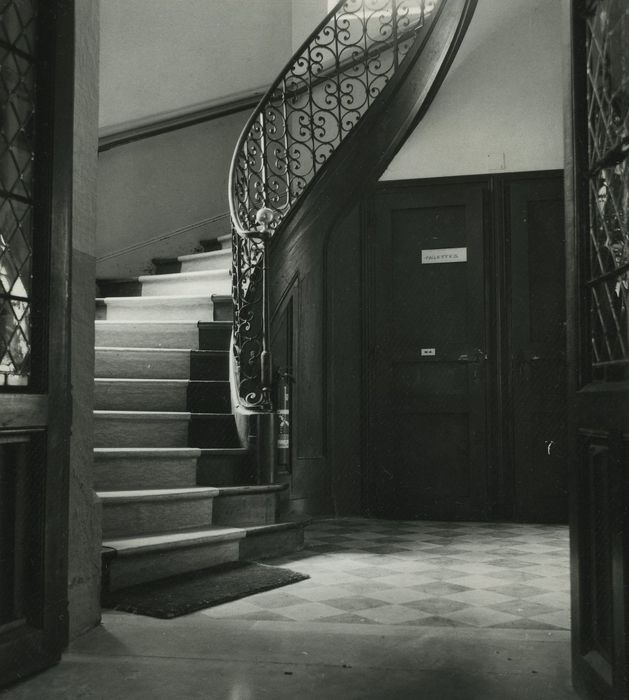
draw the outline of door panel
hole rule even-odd
[[[377,513],[391,517],[464,519],[483,517],[485,504],[486,430],[485,310],[483,244],[483,188],[480,184],[412,187],[402,191],[379,193],[375,200],[375,223],[367,244],[371,262],[369,296],[372,313],[369,343],[371,376],[370,407],[370,450],[372,457],[372,507]],[[466,257],[466,261],[451,262],[451,256]]]
[[[511,355],[511,412],[513,428],[514,515],[517,520],[532,522],[567,522],[569,473],[566,449],[565,421],[566,407],[564,230],[563,211],[563,177],[515,180],[507,185],[508,225],[511,257],[511,326],[510,333]]]
[[[567,116],[566,152],[567,172],[568,367],[569,428],[574,447],[572,453],[571,555],[573,630],[573,676],[576,688],[587,698],[623,700],[629,696],[629,257],[629,166],[626,129],[629,122],[629,65],[626,59],[629,42],[629,5],[623,0],[600,0],[594,3],[570,2],[570,66],[568,92],[571,111]]]

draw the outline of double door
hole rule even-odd
[[[563,443],[565,400],[562,181],[559,173],[537,175],[485,178],[383,186],[373,198],[371,224],[366,230],[366,319],[368,422],[369,502],[373,513],[398,518],[476,520],[502,518],[535,521],[564,521],[567,517],[567,481]]]

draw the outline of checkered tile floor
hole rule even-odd
[[[569,630],[568,527],[543,525],[476,523],[395,522],[361,519],[318,520],[306,530],[306,549],[290,556],[267,562],[288,567],[311,576],[309,580],[205,610],[202,614],[217,618],[284,621],[545,630]]]

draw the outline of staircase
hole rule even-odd
[[[156,274],[132,279],[99,281],[100,298],[96,299],[95,460],[95,487],[103,507],[103,593],[145,582],[243,559],[263,559],[302,547],[304,521],[279,521],[281,496],[286,484],[256,484],[256,468],[249,447],[241,443],[231,409],[229,374],[229,349],[232,325],[231,276],[231,235],[202,243],[203,252],[172,259],[155,259]]]

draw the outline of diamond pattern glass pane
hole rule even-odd
[[[30,375],[31,335],[31,313],[33,225],[34,132],[35,90],[34,61],[36,0],[0,0],[0,387],[28,385]]]
[[[592,355],[595,377],[608,380],[629,379],[629,160],[629,50],[629,4],[624,0],[598,0],[592,17],[588,21],[588,130],[590,210],[590,272]]]

